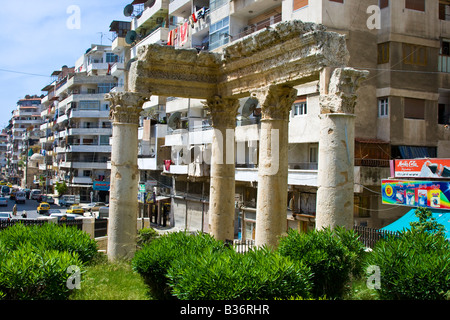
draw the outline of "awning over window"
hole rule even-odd
[[[419,221],[415,214],[416,209],[412,209],[403,216],[391,224],[381,229],[382,230],[394,232],[398,232],[406,230],[410,230],[410,222]],[[447,239],[450,239],[450,210],[445,210],[431,209],[432,216],[438,224],[444,225],[445,229],[445,234]]]

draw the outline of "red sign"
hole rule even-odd
[[[400,177],[405,178],[409,177],[420,178],[450,178],[450,159],[431,159],[428,158],[424,159],[407,159],[395,160],[395,177],[399,178]]]

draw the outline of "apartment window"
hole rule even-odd
[[[378,44],[378,64],[382,64],[387,63],[389,62],[389,58],[390,46],[389,42],[384,43]]]
[[[378,100],[378,116],[381,117],[387,117],[389,114],[389,99],[387,98],[382,98]]]
[[[229,34],[229,17],[225,17],[225,18],[213,24],[211,24],[210,29],[210,40],[209,49],[212,50],[228,43],[230,35]]]
[[[109,135],[101,135],[100,138],[100,145],[109,145],[109,141],[110,137]]]
[[[404,100],[404,118],[407,119],[425,119],[425,100],[420,99],[406,98]]]
[[[381,9],[385,8],[389,6],[389,0],[380,0],[379,3],[379,5],[380,9]]]
[[[80,101],[78,104],[78,109],[81,110],[99,110],[100,106],[100,102],[98,101]]]
[[[116,54],[112,53],[106,53],[106,63],[113,63],[118,61],[118,56]]]
[[[318,163],[318,146],[316,145],[309,147],[309,162],[312,163]]]
[[[441,124],[446,125],[450,124],[450,105],[440,104],[438,106],[438,124]]]
[[[403,43],[402,47],[403,51],[403,60],[404,64],[412,65],[425,66],[427,65],[427,47],[416,45],[411,44]]]
[[[102,83],[98,84],[98,93],[109,93],[111,89],[117,86],[117,84],[115,83]]]
[[[221,7],[229,2],[229,0],[210,0],[210,11],[213,11]]]
[[[442,20],[450,21],[450,3],[439,3],[439,19]]]
[[[92,173],[92,171],[90,170],[83,170],[83,177],[90,177]]]
[[[308,0],[294,0],[293,3],[293,9],[294,11],[305,7],[308,6]]]
[[[307,113],[307,101],[306,96],[301,96],[297,98],[297,99],[294,103],[292,110],[293,110],[293,116],[297,116],[306,115]]]
[[[422,11],[424,12],[425,10],[425,0],[405,0],[405,8],[413,10]]]

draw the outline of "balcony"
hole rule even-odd
[[[244,37],[251,34],[255,32],[263,29],[269,26],[273,25],[282,21],[282,17],[281,13],[271,17],[258,22],[254,24],[249,25],[241,29],[241,30],[237,35],[233,35],[232,40],[234,41]]]
[[[73,128],[69,129],[68,134],[69,135],[111,135],[112,133],[112,128],[111,128],[110,128],[90,127],[92,128]]]
[[[105,110],[99,111],[98,109],[96,110],[75,110],[71,112],[71,118],[109,118],[109,110]]]
[[[113,64],[111,68],[111,75],[118,77],[119,76],[125,71],[125,66],[123,62],[117,62]]]
[[[92,161],[88,162],[74,161],[66,161],[60,163],[60,167],[63,168],[85,169],[93,169],[106,170],[107,168],[107,164],[106,162]]]
[[[169,0],[156,0],[154,4],[150,7],[146,7],[142,13],[138,18],[133,18],[131,28],[133,30],[139,31],[139,29],[145,29],[149,30],[155,27],[159,18],[166,18],[168,13],[169,5]]]
[[[73,177],[72,180],[72,184],[91,184],[93,183],[92,178],[88,177]]]
[[[157,170],[158,168],[157,163],[157,159],[155,158],[138,158],[138,166],[139,170]]]
[[[201,101],[204,101],[200,99],[180,98],[168,98],[166,102],[166,113],[170,113],[186,111],[190,108],[192,108],[203,109],[203,105]]]
[[[169,170],[164,166],[164,170],[163,168],[164,173],[170,174],[174,174],[187,175],[188,173],[188,165],[170,165]]]
[[[169,30],[168,28],[158,27],[157,29],[152,32],[148,35],[135,46],[131,49],[131,58],[132,58],[136,57],[139,49],[140,48],[146,45],[155,44],[163,44],[167,42]]]

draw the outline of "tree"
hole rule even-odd
[[[439,235],[444,236],[445,227],[437,222],[432,216],[432,212],[428,209],[419,207],[415,212],[416,217],[418,217],[420,221],[410,222],[411,231],[426,232]]]
[[[67,186],[64,180],[62,183],[56,182],[55,188],[58,193],[59,196],[63,195],[66,191],[67,193]]]

